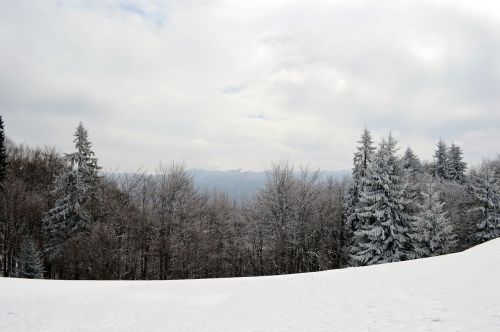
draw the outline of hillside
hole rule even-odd
[[[499,331],[500,324],[500,238],[461,253],[427,259],[361,268],[355,268],[297,275],[270,277],[208,280],[130,282],[126,281],[65,281],[0,279],[0,330],[5,331],[205,331],[466,331]]]
[[[266,179],[266,172],[258,172],[239,170],[220,171],[212,170],[193,169],[189,171],[193,176],[195,182],[200,190],[217,190],[226,193],[229,197],[238,201],[238,200],[251,197],[264,187]],[[350,172],[346,170],[341,170],[337,171],[320,171],[320,179],[325,180],[329,177],[336,179],[341,179],[350,175]]]

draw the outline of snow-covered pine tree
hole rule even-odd
[[[496,159],[495,158],[492,162],[492,167],[494,170],[495,175],[499,180],[500,178],[500,154],[499,154]]]
[[[376,149],[373,145],[373,141],[370,132],[367,127],[365,127],[362,135],[360,141],[358,141],[359,146],[357,147],[357,151],[354,156],[353,163],[353,178],[358,179],[363,178],[366,174],[366,170],[371,161]]]
[[[356,209],[359,199],[359,193],[362,179],[366,176],[366,170],[372,159],[376,149],[373,145],[371,134],[366,126],[361,136],[357,150],[354,155],[353,161],[352,178],[350,183],[343,198],[344,219],[343,238],[342,244],[343,248],[344,256],[347,256],[347,251],[351,247],[354,232],[357,228],[358,220],[356,213]]]
[[[500,236],[500,180],[495,173],[494,167],[491,162],[486,161],[477,169],[472,170],[469,178],[468,187],[474,201],[473,206],[469,211],[477,220],[475,233],[472,236],[474,241],[483,242]]]
[[[41,255],[34,242],[31,238],[26,238],[21,244],[19,255],[17,260],[17,264],[16,277],[34,279],[38,279],[43,277],[43,265]]]
[[[432,179],[428,179],[421,194],[423,203],[419,204],[420,211],[412,221],[409,234],[412,244],[412,250],[409,254],[409,258],[413,259],[440,255],[450,253],[456,244],[456,237],[452,226],[443,208],[444,203],[441,202],[440,195],[435,183]]]
[[[90,214],[87,212],[86,205],[94,196],[98,178],[98,172],[100,168],[97,164],[97,160],[94,156],[88,136],[88,132],[80,122],[76,130],[74,140],[76,151],[70,154],[66,154],[65,158],[68,163],[68,169],[57,177],[55,183],[55,192],[58,198],[53,208],[46,213],[43,223],[46,238],[45,249],[50,258],[54,256],[58,253],[65,241],[82,232],[88,231],[91,220]]]
[[[438,143],[437,148],[434,155],[435,159],[435,177],[443,179],[449,179],[449,161],[448,150],[445,142],[441,138]]]
[[[5,139],[4,124],[1,114],[0,117],[0,190],[3,186],[3,183],[6,177],[7,161],[6,148],[5,143]]]
[[[418,187],[419,185],[420,179],[423,175],[423,168],[421,163],[418,157],[414,153],[410,147],[408,148],[403,156],[402,161],[403,168],[405,172],[403,176],[405,177],[406,187],[404,195],[407,202],[408,203],[405,207],[405,211],[408,215],[409,221],[412,222],[416,216],[419,211],[418,199],[419,193]],[[410,246],[407,250],[411,251]]]
[[[452,144],[448,152],[449,160],[448,167],[449,171],[448,178],[450,180],[456,181],[460,183],[464,184],[466,179],[465,172],[467,168],[467,164],[463,160],[463,156],[462,158],[463,153],[460,147],[452,143]]]
[[[409,146],[405,152],[402,159],[402,163],[403,167],[406,172],[405,176],[406,178],[407,186],[405,192],[405,198],[408,203],[406,207],[406,212],[408,215],[409,221],[412,222],[416,216],[418,212],[419,208],[417,201],[418,201],[418,179],[423,173],[423,167],[421,162],[417,155],[413,151]],[[411,246],[409,246],[407,251],[411,252],[412,250]]]
[[[359,219],[359,229],[354,232],[353,244],[350,251],[351,264],[357,266],[399,261],[406,259],[406,253],[408,249],[409,241],[407,234],[409,227],[409,217],[406,212],[408,203],[405,197],[407,182],[402,162],[396,155],[396,142],[390,134],[387,140],[383,140],[373,160],[369,165],[365,176],[362,180],[362,187],[356,212]]]
[[[412,175],[419,173],[422,171],[422,165],[418,157],[413,151],[410,147],[408,147],[403,157],[403,167],[408,170],[408,172]]]
[[[79,199],[83,202],[95,194],[96,185],[99,179],[98,174],[100,168],[97,163],[97,158],[94,157],[95,155],[91,148],[92,146],[88,138],[88,131],[84,128],[82,123],[79,124],[74,135],[75,137],[74,141],[76,150],[75,153],[67,154],[66,157],[70,163],[73,170],[76,176],[77,184],[81,196]]]

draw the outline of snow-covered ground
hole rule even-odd
[[[0,279],[0,331],[500,331],[500,238],[462,253],[414,261],[374,266],[288,276],[228,279],[175,281],[65,281]]]

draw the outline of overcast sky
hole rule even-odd
[[[392,130],[402,148],[411,145],[421,158],[431,160],[436,140],[454,141],[463,147],[467,161],[474,162],[500,153],[500,4],[496,1],[234,1],[100,1],[0,1],[0,113],[4,115],[7,135],[16,141],[36,145],[53,144],[62,152],[72,151],[72,133],[80,120],[87,127],[100,163],[107,169],[131,171],[141,167],[151,170],[160,162],[179,161],[191,168],[264,170],[274,161],[287,159],[294,163],[334,170],[350,168],[356,143],[365,124],[377,139]]]

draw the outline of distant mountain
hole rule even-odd
[[[223,171],[196,169],[190,169],[189,172],[193,177],[195,184],[199,190],[206,190],[211,191],[215,190],[225,192],[229,197],[238,201],[245,198],[249,198],[256,194],[258,190],[264,187],[267,175],[267,172],[259,172],[240,170],[233,170]],[[339,179],[350,175],[350,171],[344,170],[338,171],[320,171],[321,180],[331,177]],[[107,173],[104,175],[119,179],[125,176],[133,176],[133,173]]]
[[[235,199],[246,198],[253,196],[260,189],[264,186],[266,179],[266,172],[257,172],[240,170],[216,171],[197,169],[193,169],[189,171],[193,176],[198,188],[202,190],[216,190],[226,192],[230,197]],[[336,178],[341,178],[350,174],[350,171],[344,170],[338,171],[321,171],[321,178],[325,179],[329,176]]]
[[[236,199],[252,197],[265,183],[266,177],[266,172],[258,172],[237,170],[221,171],[212,171],[208,170],[194,169],[189,172],[193,174],[194,180],[200,190],[216,190],[225,192],[232,198]]]

